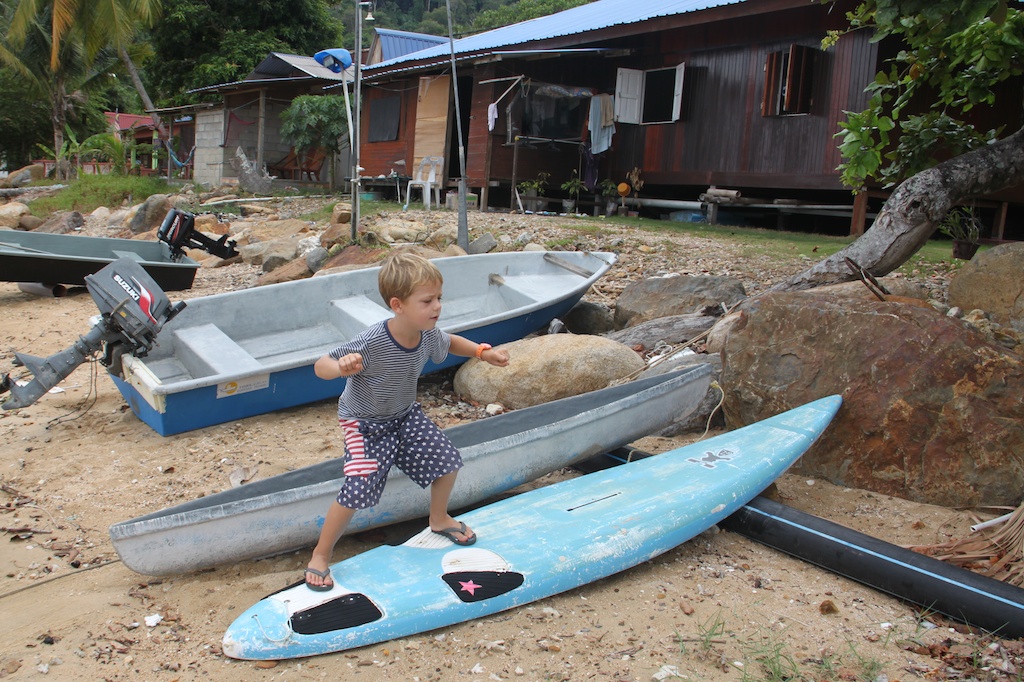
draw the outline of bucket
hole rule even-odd
[[[367,191],[365,192],[360,192],[360,199],[363,201],[380,201],[384,195],[380,192],[374,191]]]

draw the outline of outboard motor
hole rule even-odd
[[[230,258],[237,255],[236,244],[234,240],[228,240],[228,236],[224,235],[218,240],[213,240],[195,229],[195,221],[194,214],[173,207],[168,211],[158,231],[158,239],[168,244],[173,258],[177,260],[184,256],[184,247],[201,249],[221,258]]]
[[[120,373],[120,358],[125,351],[143,358],[153,346],[161,327],[186,307],[184,301],[173,304],[139,263],[129,258],[122,258],[85,277],[85,284],[101,313],[93,327],[72,346],[47,358],[15,353],[14,365],[26,367],[34,377],[26,385],[20,385],[7,374],[0,377],[0,394],[10,391],[11,396],[3,405],[3,410],[30,406],[100,349],[105,349],[101,363],[109,367],[117,362],[116,372]]]

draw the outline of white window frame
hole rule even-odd
[[[672,123],[678,121],[681,115],[682,94],[684,79],[685,63],[681,63],[673,67],[664,67],[656,69],[642,70],[623,68],[617,69],[615,105],[615,118],[616,122],[645,125]],[[646,93],[647,75],[652,72],[670,70],[675,69],[672,115],[670,120],[647,121],[643,119],[644,101]]]

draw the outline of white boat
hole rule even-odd
[[[112,367],[112,378],[136,415],[161,435],[169,435],[338,396],[344,388],[344,378],[326,382],[315,377],[312,366],[319,357],[374,323],[392,315],[377,291],[377,267],[192,299],[181,313],[162,326],[154,347],[144,358],[126,354]],[[439,327],[491,346],[516,340],[547,326],[555,318],[565,314],[616,261],[615,254],[595,252],[510,252],[434,259],[444,278],[444,300]],[[463,362],[464,358],[450,356],[443,365],[427,364],[424,374]]]
[[[705,364],[666,374],[654,376],[449,428],[444,431],[461,452],[464,463],[451,498],[451,509],[459,509],[479,502],[555,470],[617,448],[662,429],[696,409],[708,389],[713,369]],[[127,567],[146,575],[165,575],[199,570],[223,563],[268,556],[315,545],[327,509],[343,483],[341,460],[334,459],[206,496],[196,500],[113,525],[109,530],[113,545]],[[392,471],[379,505],[356,514],[348,529],[350,533],[428,515],[429,495],[397,469]]]

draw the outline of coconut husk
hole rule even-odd
[[[1024,503],[1009,514],[1003,522],[978,530],[966,537],[940,544],[909,547],[912,550],[940,560],[1013,585],[1024,587]]]

